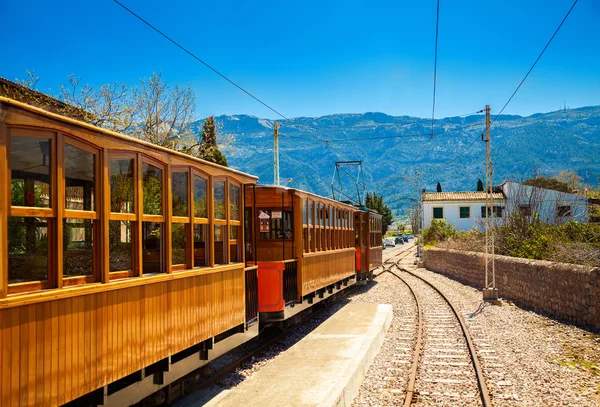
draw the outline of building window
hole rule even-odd
[[[433,218],[436,219],[442,219],[444,218],[443,207],[439,207],[437,208],[433,208]]]
[[[523,216],[527,216],[528,217],[532,215],[531,205],[522,205],[517,209],[519,209],[519,213]]]
[[[499,218],[503,217],[503,215],[504,207],[500,206],[494,206],[493,208],[494,212],[494,216],[495,218]],[[483,206],[481,208],[481,216],[482,218],[486,218],[486,208],[487,207]],[[491,215],[491,210],[488,210],[487,213],[489,215]]]
[[[557,216],[560,217],[568,217],[572,216],[571,207],[570,205],[565,205],[561,206],[557,206]]]
[[[459,214],[460,218],[470,218],[470,207],[459,207]]]

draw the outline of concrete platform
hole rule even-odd
[[[263,407],[296,406],[350,406],[360,387],[369,367],[380,348],[392,319],[392,305],[364,304],[350,304],[345,306],[311,333],[252,376],[234,388],[223,392],[208,402],[207,406],[223,406],[240,407],[259,406]]]

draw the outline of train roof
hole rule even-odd
[[[294,188],[290,188],[285,186],[265,185],[256,185],[256,188],[273,189],[278,189],[285,192],[298,195],[303,198],[307,198],[322,201],[326,201],[341,206],[345,207],[348,209],[357,210],[357,207],[351,205],[344,202],[338,201],[331,198],[325,197],[306,191]]]

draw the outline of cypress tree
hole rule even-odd
[[[228,163],[226,157],[219,151],[217,144],[217,133],[214,118],[214,116],[210,116],[205,119],[202,134],[202,142],[199,148],[198,154],[199,158],[227,167]]]
[[[484,191],[484,188],[483,183],[481,179],[479,179],[477,183],[477,189],[478,193],[480,191]]]
[[[442,192],[442,187],[440,182],[438,182],[437,185],[437,191],[438,193]]]

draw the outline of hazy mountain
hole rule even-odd
[[[411,203],[404,198],[416,198],[417,192],[413,185],[399,176],[414,177],[417,169],[421,171],[424,187],[433,191],[437,182],[441,182],[444,191],[475,190],[478,178],[484,179],[485,163],[484,145],[480,136],[484,129],[484,115],[445,118],[435,122],[434,134],[431,138],[431,120],[406,116],[390,116],[383,113],[372,112],[361,114],[337,114],[315,118],[303,117],[280,121],[280,154],[281,180],[293,179],[290,186],[330,196],[335,161],[362,160],[367,190],[383,193],[389,205],[397,210]],[[492,143],[495,183],[507,179],[520,180],[531,176],[534,172],[549,176],[555,175],[562,170],[574,170],[592,185],[596,185],[600,176],[600,106],[533,114],[527,117],[503,115],[492,126]],[[273,184],[273,121],[245,115],[216,117],[222,125],[222,132],[235,135],[236,140],[232,151],[225,152],[231,167],[259,176],[261,184]]]

